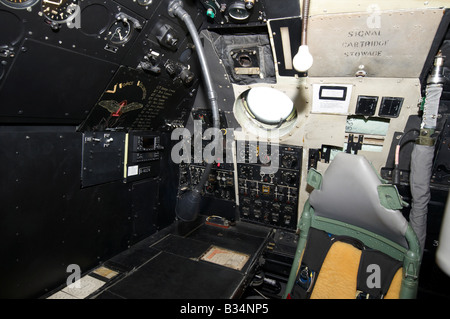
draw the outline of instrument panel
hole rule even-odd
[[[155,108],[134,100],[134,93],[122,95],[120,101],[102,101],[102,96],[116,84],[133,81],[161,83],[164,88],[173,86],[178,89],[180,83],[184,86],[179,93],[187,96],[195,91],[197,62],[188,33],[177,19],[169,17],[163,1],[141,0],[137,1],[51,0],[0,0],[0,97],[2,101],[0,108],[0,123],[12,123],[35,124],[43,123],[81,125],[98,106],[105,110],[121,108],[119,113],[112,111],[114,119],[128,117],[133,110],[136,116],[141,110],[146,112],[135,125],[125,129],[160,129],[163,114],[156,114]],[[121,67],[136,70],[130,77],[112,83],[120,74]],[[187,113],[180,109],[177,115],[172,108],[171,112],[176,118],[167,118],[182,123]],[[196,5],[187,3],[184,8],[195,18],[198,13]],[[159,117],[149,125],[148,116]],[[150,96],[154,88],[152,83],[148,89]],[[119,105],[126,100],[126,105]]]
[[[43,14],[48,20],[53,22],[58,23],[66,22],[73,19],[75,16],[80,14],[79,0],[42,0],[41,5],[41,9]]]
[[[236,163],[215,163],[202,190],[202,198],[207,204],[202,207],[202,212],[208,215],[218,215],[232,219],[237,218],[247,222],[265,225],[291,231],[296,229],[298,215],[299,193],[301,177],[302,157],[303,147],[262,143],[258,144],[239,140],[236,147]],[[204,163],[199,164],[191,163],[182,163],[180,166],[178,191],[179,195],[195,187],[200,181],[204,171]],[[234,212],[233,208],[236,208],[236,217],[229,212]],[[210,200],[214,198],[214,206]]]
[[[144,18],[123,6],[119,5],[113,1],[105,1],[101,3],[90,0],[85,1],[73,0],[42,0],[38,2],[33,0],[27,1],[1,0],[0,5],[0,13],[8,12],[24,25],[26,31],[21,35],[32,39],[84,54],[93,55],[99,58],[118,63],[125,53],[125,44],[130,42],[137,37],[138,33],[146,22]],[[120,35],[115,31],[125,23],[129,35]],[[116,41],[116,37],[121,37],[120,46],[115,48],[110,47],[111,43]],[[5,38],[0,37],[0,46],[11,45]],[[9,24],[4,27],[14,32],[15,28]]]
[[[242,150],[243,155],[237,156],[246,158],[245,163],[237,163],[237,169],[240,219],[255,223],[269,225],[288,230],[292,230],[296,229],[298,214],[298,200],[301,176],[302,158],[302,147],[298,147],[286,145],[260,145],[257,149],[257,158],[252,157],[252,146],[248,144]],[[264,170],[269,166],[273,166],[273,170]],[[263,148],[267,154],[261,154]],[[267,161],[264,157],[268,156]]]

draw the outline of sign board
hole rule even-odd
[[[392,11],[376,11],[376,5],[374,10],[368,12],[321,15],[312,16],[309,20],[308,29],[308,44],[310,51],[314,58],[314,63],[307,74],[312,77],[354,77],[357,72],[365,72],[367,77],[414,78],[419,77],[444,11],[443,9],[404,10]]]

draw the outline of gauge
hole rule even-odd
[[[16,9],[23,9],[28,8],[32,6],[38,2],[40,0],[0,0],[0,4],[1,3],[9,7]]]
[[[250,14],[250,13],[245,6],[246,5],[242,2],[234,2],[229,6],[228,13],[230,17],[234,19],[239,21],[243,21],[249,18]]]
[[[79,11],[78,0],[42,0],[42,11],[45,16],[50,20],[54,22],[64,22],[72,20]]]
[[[121,20],[117,20],[110,28],[108,33],[109,39],[110,42],[116,44],[122,44],[128,41],[131,35],[131,31],[132,29],[130,23],[125,19]]]
[[[146,6],[152,4],[152,1],[154,0],[137,0],[138,4],[144,6]]]

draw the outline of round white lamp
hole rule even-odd
[[[294,56],[293,61],[293,65],[296,71],[301,72],[305,72],[309,70],[313,63],[313,57],[309,51],[309,49],[307,45],[301,45],[299,48],[298,53]]]

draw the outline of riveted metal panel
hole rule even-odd
[[[315,77],[336,76],[354,76],[359,72],[371,77],[413,78],[419,77],[428,54],[435,34],[443,15],[444,9],[427,9],[419,10],[378,11],[354,13],[319,15],[310,17],[308,31],[308,45],[315,61],[309,72],[309,76]]]

